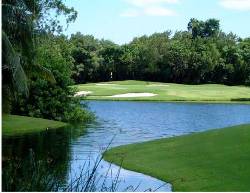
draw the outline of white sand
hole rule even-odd
[[[73,96],[76,97],[86,96],[92,93],[92,91],[80,91],[78,92]]]
[[[95,85],[100,86],[113,86],[118,84],[114,84],[110,83],[111,84],[105,83],[98,83]]]
[[[157,95],[158,94],[148,93],[125,93],[127,94],[122,94],[110,96],[107,97],[119,98],[134,97],[152,97]]]

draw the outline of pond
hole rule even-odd
[[[113,147],[115,146],[145,141],[167,137],[182,135],[195,132],[199,132],[211,129],[220,128],[239,124],[250,123],[250,106],[238,104],[201,104],[179,103],[145,102],[126,102],[104,101],[90,101],[88,104],[90,109],[96,113],[97,118],[96,122],[83,126],[55,130],[51,130],[37,134],[14,137],[3,138],[3,159],[20,160],[24,159],[32,150],[37,159],[42,160],[52,160],[54,166],[49,169],[59,171],[60,179],[56,179],[65,184],[69,183],[73,178],[81,173],[84,162],[92,166],[95,161],[101,154],[107,146]],[[119,181],[117,191],[122,191],[131,186],[136,187],[136,191],[154,190],[161,191],[171,191],[171,185],[151,177],[134,172],[122,169],[114,165],[111,165],[107,162],[101,161],[98,171],[99,174],[104,176],[109,169],[107,182],[108,186],[119,172]]]

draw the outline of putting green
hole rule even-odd
[[[129,81],[120,81],[99,83],[95,83],[76,85],[75,87],[80,91],[92,92],[85,98],[91,100],[117,100],[150,101],[173,101],[208,102],[239,102],[250,103],[250,87],[240,86],[228,86],[215,84],[193,85],[176,84],[139,81],[127,80]],[[128,94],[129,93],[149,93],[146,95],[152,94],[152,96],[145,97],[138,95],[140,97],[118,97],[114,95]]]

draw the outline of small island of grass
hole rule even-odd
[[[27,134],[31,133],[45,131],[43,130],[50,129],[54,129],[64,127],[68,124],[62,122],[50,120],[39,118],[28,117],[24,116],[12,115],[3,115],[2,124],[2,132],[3,136],[14,136],[23,134]]]
[[[174,191],[233,191],[250,191],[250,185],[249,181],[250,175],[250,124],[221,129],[208,131],[184,136],[162,139],[149,142],[128,145],[117,147],[107,151],[104,155],[105,160],[112,162],[118,165],[122,163],[122,167],[131,170],[143,173],[171,183]]]

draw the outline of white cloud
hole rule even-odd
[[[162,7],[148,7],[144,9],[144,13],[147,15],[156,16],[173,16],[177,15],[176,12],[170,9],[169,9]]]
[[[250,11],[250,0],[220,0],[219,4],[223,7],[227,9],[237,10],[242,11]]]
[[[139,16],[140,13],[136,10],[134,9],[128,9],[126,10],[119,15],[122,17],[135,17]]]
[[[133,7],[131,8],[126,10],[120,14],[120,16],[125,17],[135,17],[143,15],[154,16],[173,16],[177,15],[175,11],[170,9],[165,6],[171,4],[176,4],[180,2],[180,0],[123,0],[126,2],[131,6]]]

